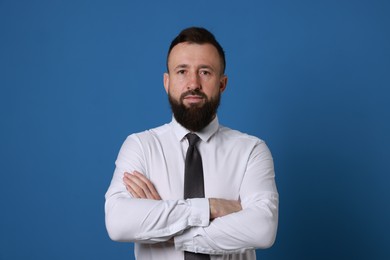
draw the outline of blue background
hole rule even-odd
[[[224,94],[219,115],[222,124],[264,138],[273,153],[280,196],[280,222],[276,244],[271,249],[258,251],[258,259],[390,259],[390,194],[389,190],[390,108],[390,6],[389,1],[303,1],[131,1],[20,1],[0,0],[0,153],[1,162],[0,197],[0,259],[133,259],[132,244],[112,242],[107,235],[104,224],[104,195],[112,176],[117,153],[126,135],[166,123],[172,118],[162,82],[167,49],[172,38],[183,28],[194,25],[209,28],[225,48],[227,59],[228,88]]]

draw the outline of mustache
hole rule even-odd
[[[181,94],[180,99],[181,100],[183,100],[186,96],[190,95],[194,95],[199,96],[206,99],[207,101],[207,97],[206,94],[205,94],[198,89],[194,89],[196,90],[190,90],[185,92]]]

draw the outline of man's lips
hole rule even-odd
[[[184,97],[184,100],[186,100],[190,102],[198,102],[203,100],[204,98],[202,96],[196,95],[188,95]]]

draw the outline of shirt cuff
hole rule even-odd
[[[189,218],[189,226],[193,226],[186,230],[181,234],[174,237],[174,243],[177,250],[183,251],[187,251],[198,252],[198,249],[194,242],[194,238],[198,236],[202,233],[202,227],[207,227],[210,223],[210,217],[209,200],[205,198],[198,198],[194,199],[188,199],[191,205],[192,214]]]
[[[191,206],[191,214],[188,220],[188,225],[191,226],[200,226],[204,227],[209,225],[210,220],[210,216],[209,201],[207,198],[195,198],[191,199],[188,199],[187,202],[189,202]]]

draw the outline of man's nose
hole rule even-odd
[[[191,73],[188,84],[187,88],[190,90],[201,89],[201,83],[200,78],[198,73]]]

